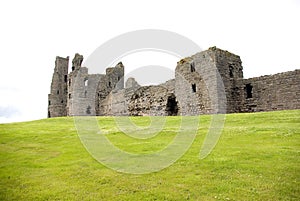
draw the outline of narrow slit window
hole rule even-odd
[[[196,91],[196,84],[192,84],[192,92],[195,93]]]
[[[88,86],[88,80],[85,80],[84,83],[85,86]]]
[[[233,78],[234,77],[233,72],[233,67],[231,66],[229,66],[229,72],[230,78]]]
[[[195,72],[195,65],[193,61],[190,65],[190,68],[191,72]]]
[[[64,77],[64,81],[67,82],[68,78],[68,76],[66,74]]]

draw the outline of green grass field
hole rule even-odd
[[[119,173],[105,167],[90,156],[80,141],[75,128],[73,118],[54,118],[22,123],[0,124],[0,200],[300,200],[300,110],[286,111],[259,113],[237,114],[226,115],[226,120],[222,135],[217,145],[210,155],[203,160],[199,160],[199,152],[210,123],[210,116],[201,116],[201,124],[194,142],[186,154],[171,166],[159,172],[139,175]],[[144,140],[138,140],[127,136],[116,130],[113,117],[99,117],[98,119],[107,131],[107,136],[114,145],[128,152],[137,153],[150,153],[164,148],[175,137],[172,131],[179,122],[179,117],[168,117],[167,122],[168,127],[158,135],[150,139]],[[133,117],[133,121],[141,125],[149,123],[149,117]]]

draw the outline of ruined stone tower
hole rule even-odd
[[[68,67],[69,57],[65,58],[60,57],[56,57],[55,63],[55,67],[52,79],[51,87],[51,91],[49,95],[48,96],[48,118],[52,117],[67,116],[68,114],[67,103],[68,105],[68,84],[67,86],[68,80]]]
[[[126,82],[126,86],[124,88],[124,65],[120,62],[114,67],[107,68],[105,74],[88,74],[88,68],[81,66],[83,59],[82,55],[76,54],[72,62],[72,71],[68,75],[68,67],[69,57],[65,58],[57,57],[51,85],[51,91],[49,95],[48,117],[69,116],[101,115],[117,116],[128,115],[141,116],[150,115],[155,116],[170,115],[193,115],[223,113],[246,112],[266,111],[288,109],[300,109],[300,70],[298,70],[255,78],[243,79],[243,69],[241,60],[239,56],[212,46],[207,50],[180,60],[177,64],[175,71],[175,78],[164,83],[154,86],[140,86],[133,78],[129,78]]]
[[[229,113],[240,111],[239,105],[236,103],[241,101],[240,91],[241,89],[240,84],[243,78],[242,67],[240,57],[231,53],[222,50],[215,47],[212,47],[207,50],[181,60],[177,64],[175,75],[175,94],[180,106],[180,115],[191,115],[228,112]]]
[[[66,58],[56,57],[55,68],[52,80],[51,88],[51,92],[48,96],[48,117],[71,116],[77,115],[80,116],[87,116],[102,115],[99,109],[100,105],[99,102],[106,98],[112,90],[120,90],[124,88],[124,67],[122,63],[118,63],[115,67],[106,68],[106,74],[88,74],[88,68],[81,66],[83,61],[83,56],[77,53],[76,53],[72,61],[72,70],[68,75],[68,67],[69,57]]]
[[[69,76],[68,95],[68,115],[71,116],[77,115],[82,116],[90,115],[95,116],[96,114],[96,103],[95,101],[96,89],[100,80],[103,75],[97,74],[88,74],[88,68],[81,66],[83,60],[83,56],[75,53],[75,57],[72,61],[72,71]]]

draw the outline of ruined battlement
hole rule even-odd
[[[105,74],[88,74],[88,68],[82,66],[83,56],[76,53],[72,61],[72,71],[68,74],[68,68],[69,58],[56,57],[50,92],[48,96],[48,117],[68,116],[101,115],[120,116],[129,115],[140,116],[151,115],[155,116],[168,115],[194,115],[220,113],[251,112],[296,109],[300,109],[300,70],[291,71],[287,72],[246,79],[243,78],[243,70],[241,58],[237,55],[216,47],[212,47],[207,50],[195,54],[189,57],[184,58],[177,62],[174,78],[156,86],[140,86],[133,78],[129,78],[124,87],[124,66],[121,61],[114,67],[108,67]]]

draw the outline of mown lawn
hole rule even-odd
[[[300,110],[286,111],[259,113],[237,114],[226,115],[226,120],[222,135],[217,145],[211,154],[203,160],[199,160],[199,152],[210,123],[210,116],[201,116],[200,125],[195,141],[186,154],[171,166],[159,172],[139,175],[120,173],[107,168],[90,156],[80,141],[75,128],[73,118],[55,118],[29,122],[8,124],[0,124],[0,200],[300,200]],[[135,153],[150,153],[161,149],[168,145],[175,135],[173,131],[178,127],[179,117],[167,117],[167,127],[159,135],[147,140],[140,140],[131,138],[116,130],[113,117],[99,117],[98,119],[112,143],[125,151]],[[133,117],[133,121],[141,125],[149,123],[149,117]]]

